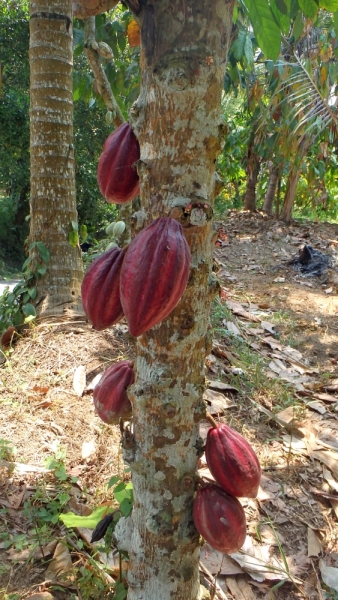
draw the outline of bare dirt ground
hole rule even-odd
[[[236,211],[228,213],[221,224],[215,254],[215,266],[222,288],[222,299],[214,304],[214,351],[206,358],[208,390],[205,397],[209,410],[217,421],[226,422],[245,436],[255,449],[262,465],[262,482],[257,499],[241,500],[247,516],[247,539],[242,552],[226,557],[204,547],[201,552],[201,575],[207,586],[211,575],[218,575],[215,598],[242,600],[338,599],[338,319],[338,271],[335,266],[338,242],[338,226],[326,224],[294,224],[288,227],[265,216]],[[110,592],[100,591],[92,563],[93,549],[83,532],[69,533],[54,517],[58,510],[88,513],[84,507],[93,507],[113,501],[112,491],[107,489],[109,478],[118,474],[127,481],[119,446],[120,434],[118,427],[103,425],[93,410],[91,383],[94,377],[113,362],[133,356],[133,342],[125,325],[120,324],[104,332],[94,332],[84,318],[65,317],[38,323],[6,352],[0,370],[0,595],[9,600],[58,598],[62,600],[114,598]],[[324,269],[319,277],[307,277],[289,263],[306,244],[332,258],[332,268]],[[47,547],[51,540],[67,540],[73,576],[66,585],[61,575],[65,568],[61,561],[51,577],[48,565],[55,564],[55,544]],[[46,528],[38,545],[45,558],[30,550],[37,533],[31,511],[46,509]],[[55,454],[61,446],[64,451],[62,462],[66,471],[64,477],[42,472],[45,459]],[[117,565],[104,568],[103,579],[111,585],[118,571]],[[63,505],[59,489],[64,479],[71,500]],[[73,389],[84,384],[81,372],[87,375],[83,395]],[[210,476],[202,459],[200,475]],[[207,424],[201,423],[201,435],[206,436]],[[5,442],[15,445],[14,455]],[[68,477],[79,478],[71,483]]]

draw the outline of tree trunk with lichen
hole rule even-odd
[[[273,203],[274,201],[278,183],[279,175],[279,167],[275,165],[271,164],[267,190],[263,205],[262,210],[270,215],[272,214]]]
[[[50,259],[46,273],[37,280],[37,299],[40,313],[60,313],[65,308],[80,306],[80,288],[83,275],[82,261],[80,248],[72,246],[68,241],[69,234],[77,221],[73,135],[72,56],[73,48],[71,0],[30,0],[30,51],[31,85],[30,129],[31,181],[30,209],[31,213],[30,230],[30,242],[42,242],[50,251]],[[40,261],[33,247],[29,253],[36,265]]]
[[[141,201],[145,225],[160,216],[172,216],[181,223],[191,250],[191,272],[187,288],[179,304],[168,318],[137,339],[137,354],[135,362],[136,380],[129,393],[133,408],[132,430],[125,430],[122,440],[125,459],[131,468],[134,491],[134,504],[131,516],[120,520],[115,531],[120,549],[128,550],[130,558],[128,573],[128,600],[196,600],[203,597],[199,581],[199,536],[192,521],[192,504],[197,481],[197,461],[203,446],[199,433],[199,422],[205,413],[203,394],[205,385],[204,358],[210,350],[208,335],[210,304],[218,288],[211,269],[214,234],[212,227],[212,209],[215,192],[215,162],[221,148],[224,132],[221,122],[221,98],[227,51],[232,20],[233,1],[215,0],[208,3],[197,0],[191,7],[183,0],[144,2],[137,16],[141,26],[141,93],[131,112],[131,122],[140,143],[141,155],[138,167],[141,186]]]
[[[249,144],[248,155],[248,159],[246,169],[247,178],[246,189],[244,199],[244,210],[255,211],[256,209],[256,189],[257,183],[260,167],[260,159],[254,147],[254,140]]]

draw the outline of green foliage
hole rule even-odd
[[[118,5],[112,13],[95,16],[96,26],[96,42],[104,42],[109,45],[113,53],[113,59],[101,59],[103,67],[116,100],[125,118],[128,119],[128,110],[139,95],[140,80],[139,57],[139,48],[130,48],[127,42],[126,34],[128,25],[132,17],[130,11],[125,9],[123,5]],[[75,20],[74,37],[74,55],[80,59],[81,67],[76,64],[74,76],[74,101],[82,99],[91,107],[96,103],[101,109],[105,108],[102,96],[95,91],[93,75],[88,65],[81,60],[84,39],[83,30],[84,24],[82,20]]]
[[[125,223],[122,221],[116,221],[118,222],[113,222],[108,225],[105,230],[105,235],[100,241],[94,240],[93,246],[89,248],[87,252],[83,253],[83,261],[85,269],[99,256],[111,248],[119,245],[119,239],[123,234],[125,227]]]
[[[27,258],[23,266],[23,279],[10,291],[9,287],[5,288],[4,292],[0,297],[0,334],[12,325],[16,327],[32,321],[36,315],[35,309],[33,303],[37,294],[36,282],[39,277],[45,275],[50,257],[49,252],[45,245],[41,242],[37,241],[30,244],[29,251],[35,250],[37,258],[33,261],[32,256]]]
[[[3,460],[10,461],[14,460],[16,449],[14,445],[8,440],[7,440],[0,438],[0,460]]]

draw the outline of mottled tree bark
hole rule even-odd
[[[181,222],[191,250],[191,273],[186,292],[171,315],[137,340],[136,381],[129,392],[134,411],[132,436],[127,432],[122,441],[126,461],[130,464],[134,489],[134,506],[131,517],[119,521],[116,532],[120,546],[130,552],[128,600],[195,600],[202,597],[198,574],[199,537],[192,521],[192,505],[196,484],[196,468],[202,442],[199,436],[199,421],[205,413],[203,394],[205,383],[204,360],[209,342],[207,338],[210,303],[217,289],[211,270],[213,244],[212,209],[215,192],[215,162],[221,148],[223,133],[221,122],[221,95],[232,19],[233,1],[213,0],[207,3],[197,0],[191,6],[183,0],[158,0],[144,2],[138,15],[142,35],[141,58],[142,80],[140,96],[132,110],[132,124],[140,143],[141,155],[138,167],[141,185],[141,199],[146,224],[159,216],[172,216]]]
[[[30,242],[38,241],[43,242],[50,252],[50,260],[46,274],[37,281],[39,309],[40,313],[62,312],[65,307],[73,307],[79,304],[81,279],[83,275],[81,253],[79,248],[75,248],[69,244],[68,237],[72,227],[72,222],[77,222],[73,133],[72,49],[72,14],[70,0],[30,0],[30,46],[31,92],[30,124],[31,184],[30,209],[31,213],[30,230]],[[37,263],[39,259],[34,249],[31,254]]]
[[[279,218],[289,224],[291,220],[293,207],[296,195],[297,187],[300,176],[300,166],[293,165],[289,173],[285,195],[283,204],[281,212]]]
[[[267,213],[271,215],[272,213],[273,204],[275,197],[279,176],[279,167],[272,164],[271,166],[266,195],[264,201],[262,210]]]
[[[247,178],[245,195],[244,198],[244,210],[255,211],[256,209],[256,188],[260,167],[260,159],[254,147],[254,139],[249,144],[248,153],[248,157],[246,169]]]

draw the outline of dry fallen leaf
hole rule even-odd
[[[200,559],[202,564],[214,575],[218,574],[223,575],[231,575],[242,574],[243,571],[239,565],[227,555],[224,554],[213,549],[207,544],[205,543],[202,547],[200,551]]]
[[[220,413],[224,413],[225,410],[236,405],[228,398],[221,393],[207,388],[203,396],[204,400],[206,400],[210,406],[209,411],[212,415]]]
[[[79,397],[81,397],[86,386],[86,374],[85,367],[81,365],[77,367],[74,373],[73,382],[73,386],[74,390]]]
[[[308,528],[308,547],[307,556],[310,557],[318,557],[322,550],[322,544],[321,544],[319,532],[316,531],[309,527]]]
[[[51,560],[45,573],[45,581],[60,582],[62,581],[63,585],[68,584],[69,586],[72,567],[72,561],[69,549],[67,545],[66,541],[57,544],[52,560]]]
[[[327,566],[323,560],[321,559],[319,562],[319,566],[322,578],[324,582],[327,586],[332,588],[336,591],[338,592],[338,568]]]

